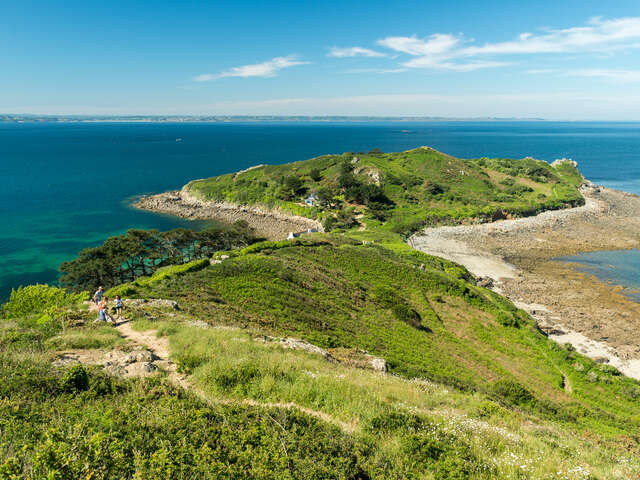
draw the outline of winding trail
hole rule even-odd
[[[114,326],[124,339],[145,347],[159,359],[154,361],[168,373],[168,379],[175,385],[192,392],[205,402],[211,405],[246,405],[255,407],[295,409],[301,412],[337,426],[347,433],[353,433],[357,426],[355,419],[350,423],[341,421],[324,412],[305,407],[292,402],[260,402],[249,398],[239,401],[226,399],[212,398],[201,389],[193,384],[187,375],[178,372],[176,364],[170,360],[170,343],[168,338],[158,337],[155,329],[142,332],[133,329],[129,321],[125,321]]]

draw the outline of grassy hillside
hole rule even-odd
[[[72,348],[109,350],[127,348],[112,326],[96,326],[83,306],[69,306],[63,322],[48,320],[38,312],[0,321],[0,478],[302,478],[547,479],[627,479],[640,474],[638,443],[640,424],[637,407],[640,384],[557,345],[537,332],[526,315],[492,292],[475,286],[468,272],[452,263],[413,251],[396,252],[330,235],[319,235],[299,242],[262,242],[228,254],[220,263],[170,268],[113,289],[134,297],[176,299],[181,309],[138,306],[128,311],[138,330],[155,330],[170,341],[171,357],[200,391],[200,397],[171,385],[162,375],[142,381],[112,378],[95,367],[54,367],[55,351]],[[304,351],[285,350],[263,335],[294,336],[326,348],[338,362]],[[357,367],[365,351],[386,358],[391,372],[386,375]]]
[[[545,162],[531,159],[512,160],[483,158],[470,160],[459,159],[422,146],[418,149],[396,153],[371,152],[354,154],[330,155],[284,165],[262,166],[238,173],[190,182],[185,188],[200,198],[244,204],[262,204],[283,209],[300,215],[321,219],[327,230],[338,228],[347,229],[360,225],[372,229],[382,229],[404,234],[427,224],[459,223],[465,221],[485,221],[510,215],[517,216],[531,215],[542,210],[562,208],[581,204],[583,200],[577,189],[584,179],[569,162],[553,167]],[[318,198],[313,206],[306,206],[303,202],[311,193]]]
[[[498,294],[474,285],[468,272],[456,264],[414,251],[396,253],[378,246],[362,245],[327,235],[296,242],[266,242],[229,253],[231,258],[198,271],[159,280],[123,285],[129,295],[173,299],[192,317],[213,323],[239,326],[255,332],[298,337],[334,352],[338,357],[361,350],[386,358],[391,372],[407,378],[422,378],[453,386],[465,391],[480,391],[513,405],[525,404],[540,414],[565,421],[577,428],[597,428],[612,434],[640,433],[635,393],[638,384],[608,367],[599,366],[549,340],[536,330],[531,319]],[[190,357],[190,349],[185,346],[177,356],[188,372],[197,369],[199,361]],[[588,375],[592,370],[598,381]]]
[[[181,309],[138,306],[128,312],[138,330],[152,330],[169,339],[172,358],[200,391],[200,397],[172,386],[162,375],[146,380],[124,380],[110,377],[97,368],[54,367],[57,350],[127,348],[111,326],[95,326],[84,307],[69,305],[62,323],[38,312],[22,314],[32,307],[23,303],[0,326],[0,478],[290,478],[547,479],[625,479],[640,475],[639,455],[640,419],[637,408],[640,384],[550,341],[535,330],[527,316],[495,293],[475,286],[467,271],[452,263],[410,250],[394,251],[331,235],[317,235],[298,242],[265,242],[217,256],[221,263],[168,268],[112,290],[133,297],[174,299]],[[327,349],[338,362],[304,351],[284,350],[263,335],[296,336]],[[356,367],[364,352],[386,358],[391,372],[386,375]]]

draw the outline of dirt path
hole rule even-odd
[[[168,339],[163,337],[157,337],[155,329],[142,332],[133,329],[128,320],[115,326],[123,338],[131,342],[144,346],[158,358],[155,363],[168,373],[169,380],[175,385],[194,393],[202,400],[209,404],[216,404],[233,405],[238,403],[255,407],[296,409],[301,412],[337,426],[347,433],[352,433],[356,427],[356,422],[349,423],[338,420],[324,412],[315,410],[290,402],[259,402],[252,399],[246,399],[239,401],[220,399],[213,399],[190,381],[187,375],[182,374],[177,371],[177,365],[169,359],[170,355],[170,343]]]

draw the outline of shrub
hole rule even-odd
[[[310,171],[309,176],[313,181],[317,182],[321,180],[322,178],[321,171],[319,168],[315,168]]]
[[[70,393],[75,393],[85,391],[89,388],[89,377],[85,369],[81,364],[77,364],[67,370],[60,380],[60,388],[64,391]]]
[[[490,391],[494,397],[507,403],[513,405],[521,406],[534,403],[535,399],[531,393],[523,386],[514,380],[499,380],[490,386]]]
[[[394,316],[399,320],[415,328],[422,328],[420,316],[417,311],[404,304],[396,304],[392,309]]]
[[[431,195],[439,195],[445,192],[442,186],[436,183],[429,180],[427,180],[424,184],[424,190],[426,194]]]
[[[499,182],[501,185],[510,186],[514,186],[515,184],[515,179],[512,177],[508,177]]]
[[[46,312],[52,308],[57,308],[68,307],[80,303],[89,297],[88,293],[84,292],[76,294],[68,292],[66,289],[55,287],[44,284],[36,284],[12,290],[9,301],[2,306],[8,318],[16,318],[34,314],[38,314]]]

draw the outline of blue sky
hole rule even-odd
[[[304,1],[115,1],[105,2],[4,0],[0,2],[0,112],[58,114],[182,114],[413,115],[466,117],[507,116],[586,120],[640,120],[640,4],[637,0],[608,2],[563,0],[528,2],[502,1]]]

